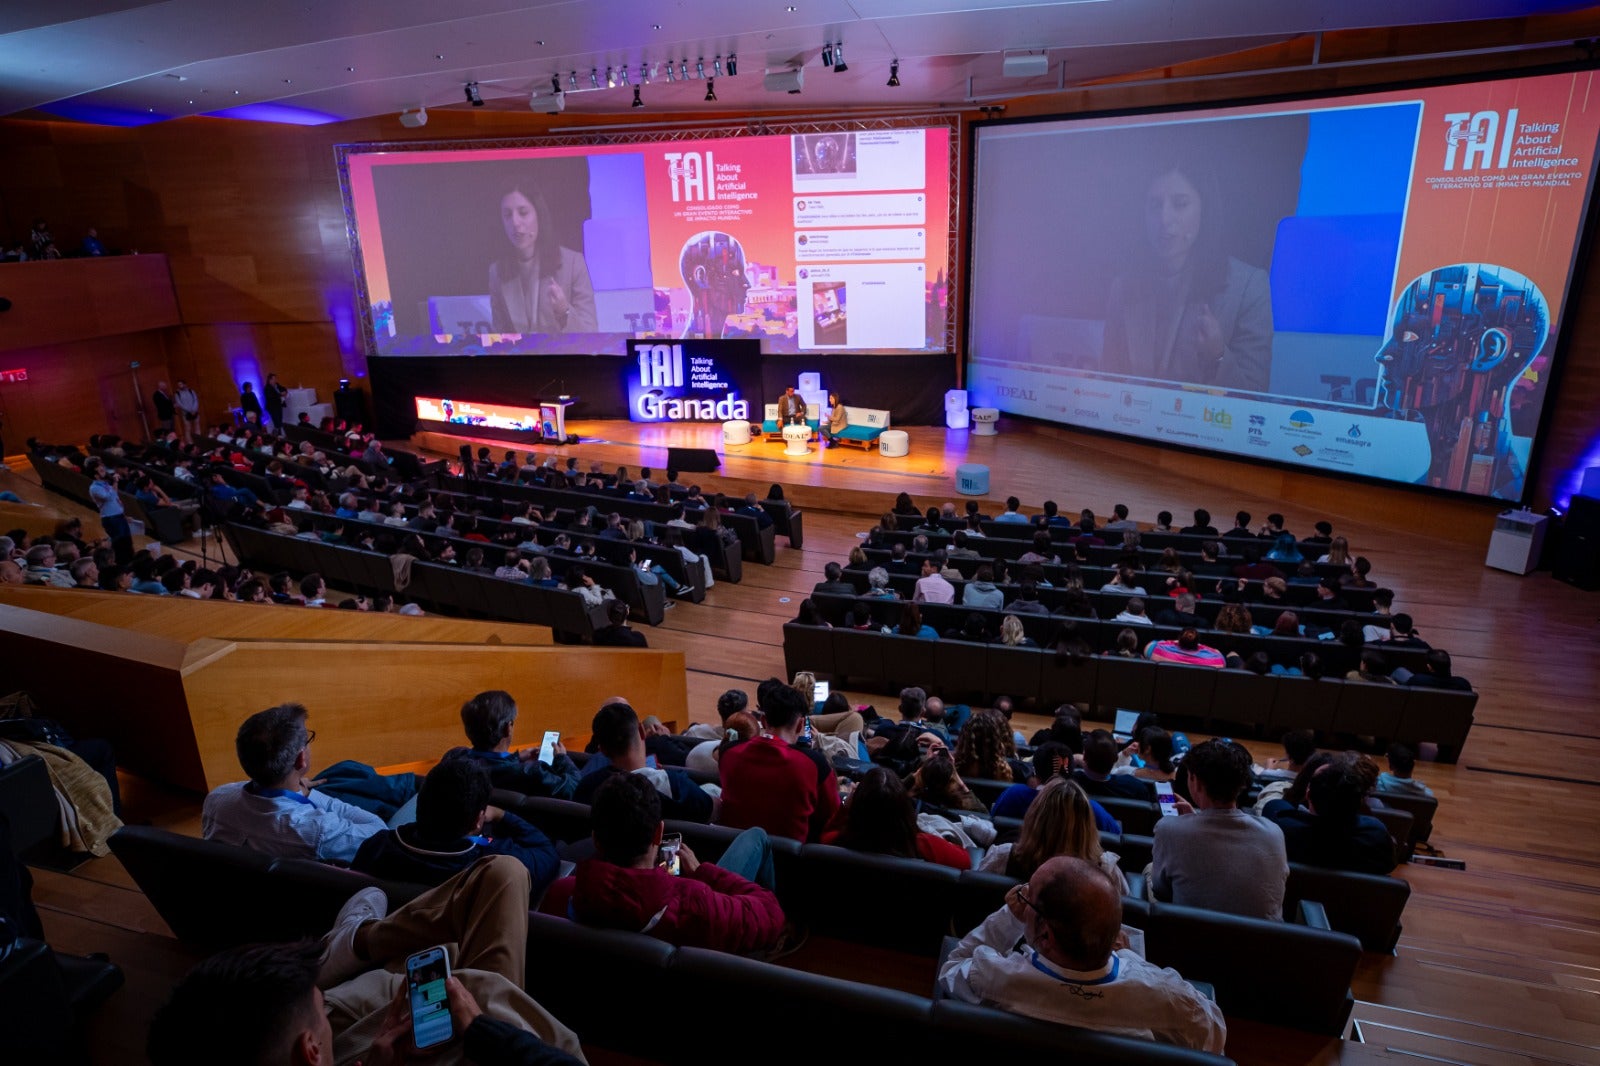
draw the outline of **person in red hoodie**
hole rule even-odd
[[[758,687],[758,703],[765,730],[755,738],[735,745],[724,752],[719,768],[723,790],[720,824],[736,828],[760,827],[773,835],[816,843],[840,808],[838,781],[827,758],[800,740],[811,707],[795,688],[773,677]]]
[[[752,828],[733,840],[719,863],[701,862],[685,844],[677,846],[677,873],[658,861],[663,832],[660,795],[652,784],[637,774],[617,774],[599,788],[591,805],[592,835],[598,856],[579,863],[573,875],[557,882],[546,895],[539,909],[592,926],[643,932],[673,945],[742,953],[763,952],[775,948],[785,935],[785,916],[772,889],[772,852],[764,831]]]

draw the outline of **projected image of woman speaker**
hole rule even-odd
[[[1198,162],[1173,160],[1154,167],[1141,185],[1143,228],[1132,268],[1114,280],[1108,297],[1102,369],[1132,376],[1252,391],[1266,391],[1271,369],[1273,326],[1268,274],[1229,255],[1223,237],[1222,195],[1208,169]]]
[[[598,330],[595,300],[587,265],[582,254],[559,244],[544,189],[528,174],[510,180],[501,185],[497,204],[505,241],[489,268],[489,288],[493,329],[499,333],[590,333]]]

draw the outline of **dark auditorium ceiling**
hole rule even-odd
[[[554,73],[566,90],[575,71],[580,89],[566,94],[569,113],[628,113],[642,64],[654,70],[637,117],[647,121],[651,108],[736,110],[959,105],[1233,53],[1314,32],[1556,14],[1586,8],[1586,0],[1256,0],[942,0],[572,0],[529,3],[512,0],[3,0],[0,4],[0,116],[38,109],[69,118],[126,125],[206,113],[309,123],[357,118],[417,108],[466,107],[464,83],[475,81],[488,109],[524,110],[532,93],[549,96]],[[1044,53],[1050,66],[1043,77],[1004,77],[1003,56],[1009,53]],[[799,97],[763,89],[763,70],[804,67],[804,90]],[[716,78],[714,106],[694,68],[702,60],[707,77],[735,54],[739,76]],[[842,43],[845,71],[822,66],[824,46]],[[668,82],[660,63],[688,64],[689,81]],[[605,89],[607,68],[628,67],[628,84]],[[886,85],[894,58],[899,58],[899,87]],[[601,89],[590,88],[590,70],[597,71]]]

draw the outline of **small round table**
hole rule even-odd
[[[812,432],[809,426],[800,424],[783,426],[781,431],[785,442],[784,454],[793,456],[806,455],[809,451],[808,444],[812,437]]]
[[[898,430],[886,430],[878,437],[880,455],[891,457],[902,457],[907,455],[909,450],[909,436],[906,432]]]
[[[747,444],[751,442],[752,437],[750,424],[745,421],[726,421],[722,426],[725,445],[734,446]]]
[[[997,435],[998,408],[972,408],[971,413],[972,431],[973,435]]]
[[[979,464],[960,464],[957,469],[957,489],[960,494],[969,495],[985,495],[989,492],[990,476],[990,467]]]

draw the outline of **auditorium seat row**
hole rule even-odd
[[[1309,729],[1323,735],[1374,737],[1409,744],[1436,743],[1441,761],[1455,762],[1470,730],[1478,694],[1473,692],[1223,670],[1117,657],[1092,656],[1077,660],[1036,649],[791,624],[784,625],[785,663],[790,674],[805,669],[837,685],[894,693],[903,685],[920,685],[949,699],[972,694],[1036,700],[1043,712],[1063,704],[1157,712],[1165,719],[1197,721],[1210,733],[1218,722],[1275,737],[1291,730]]]
[[[1362,951],[1352,936],[1302,925],[1241,918],[1170,905],[1125,901],[1124,923],[1145,930],[1147,958],[1214,987],[1226,1015],[1333,1036],[1339,1035],[1354,1003],[1349,987]],[[302,859],[273,859],[245,849],[131,825],[112,836],[112,849],[180,940],[211,951],[246,942],[322,935],[349,894],[374,881],[364,875]],[[785,875],[810,877],[806,908],[790,915],[816,935],[936,957],[946,932],[964,933],[999,906],[1012,882],[996,875],[956,871],[931,864],[774,840],[780,897],[794,898],[784,883]],[[615,967],[600,969],[609,982],[590,989],[559,991],[576,981],[573,958],[586,946],[630,937],[635,952],[657,953],[657,942],[637,934],[590,931],[559,918],[533,915],[530,928],[529,991],[564,1021],[563,1009],[575,1012],[571,1024],[586,1036],[579,999],[605,998],[623,977]],[[668,831],[681,831],[701,858],[714,862],[735,832],[721,828],[669,822]],[[385,885],[394,906],[414,896],[418,886]],[[871,987],[807,976],[806,982],[831,981],[842,998]],[[790,971],[724,955],[727,964]],[[777,980],[779,975],[751,969],[749,980]],[[655,996],[666,994],[657,973],[649,981]],[[695,996],[702,1010],[720,999]],[[880,879],[887,873],[898,874],[890,887]]]
[[[602,607],[590,608],[577,593],[561,589],[549,589],[473,573],[438,564],[417,562],[410,566],[410,581],[402,590],[397,584],[391,559],[383,554],[231,523],[222,528],[242,565],[297,574],[320,573],[330,586],[399,595],[435,610],[547,626],[559,634],[591,639],[594,630],[607,624]],[[636,586],[637,593],[646,608],[639,616],[656,625],[664,612],[664,593],[660,586]]]
[[[119,493],[127,517],[143,524],[147,534],[166,544],[175,544],[187,540],[190,534],[183,521],[182,513],[177,508],[157,508],[148,510],[131,492],[124,490]],[[29,450],[28,457],[43,486],[47,489],[92,509],[98,510],[89,492],[89,486],[93,479],[83,473],[43,459],[39,454]]]

